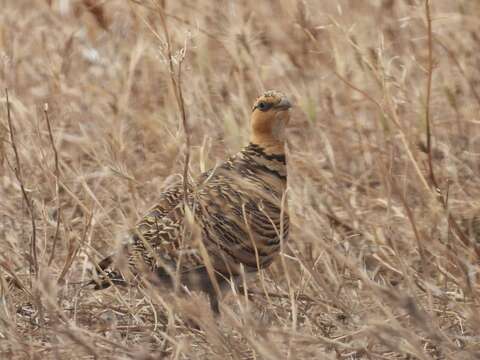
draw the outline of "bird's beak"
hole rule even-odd
[[[274,109],[279,110],[287,110],[291,108],[292,106],[292,105],[288,99],[289,98],[283,97],[280,102],[275,105],[274,108]]]

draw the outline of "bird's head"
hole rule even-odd
[[[272,152],[276,150],[283,149],[285,138],[285,130],[290,118],[290,109],[292,105],[287,97],[283,93],[276,91],[267,91],[256,100],[252,109],[251,122],[251,142],[259,145],[266,149],[270,148]]]

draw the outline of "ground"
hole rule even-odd
[[[423,0],[358,0],[192,1],[0,0],[0,285],[0,354],[10,359],[313,359],[480,359],[479,279],[480,235],[480,37],[478,31],[480,2],[469,0],[435,0],[428,7]],[[295,104],[288,136],[288,204],[292,221],[291,236],[274,265],[247,284],[249,294],[237,290],[224,297],[221,317],[214,318],[201,294],[172,300],[172,295],[144,286],[93,291],[83,286],[93,262],[114,251],[129,228],[155,201],[156,195],[175,175],[183,172],[187,148],[191,152],[189,172],[193,177],[235,152],[248,141],[248,120],[254,98],[267,88],[286,92]],[[182,90],[190,147],[186,146],[181,109],[174,88]]]

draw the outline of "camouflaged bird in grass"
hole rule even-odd
[[[201,290],[209,295],[213,310],[218,312],[218,290],[227,285],[229,280],[239,278],[243,271],[247,274],[268,267],[274,260],[280,249],[280,243],[287,240],[289,231],[289,220],[285,194],[287,183],[287,172],[285,152],[285,129],[289,121],[291,104],[286,96],[276,91],[267,91],[256,100],[252,109],[250,124],[251,134],[249,144],[238,153],[219,165],[200,175],[187,191],[187,207],[184,200],[183,181],[176,183],[160,194],[157,205],[148,212],[132,232],[121,254],[109,256],[98,264],[101,273],[95,282],[97,290],[115,284],[127,284],[131,278],[146,274],[152,282],[171,286],[177,281],[191,290]],[[122,269],[119,265],[123,254],[129,264]]]

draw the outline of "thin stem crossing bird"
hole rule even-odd
[[[281,243],[288,238],[289,220],[285,194],[287,183],[287,172],[285,152],[285,129],[289,122],[291,103],[285,95],[276,91],[267,91],[255,101],[251,114],[250,127],[250,144],[224,162],[200,175],[189,188],[185,198],[182,181],[175,183],[160,195],[157,203],[138,223],[121,251],[104,259],[98,264],[99,276],[94,281],[96,289],[102,289],[114,284],[126,285],[132,277],[145,276],[154,283],[171,287],[178,284],[187,288],[206,292],[210,297],[212,309],[218,313],[218,291],[227,285],[229,280],[239,278],[243,272],[252,273],[269,266],[279,252]]]

